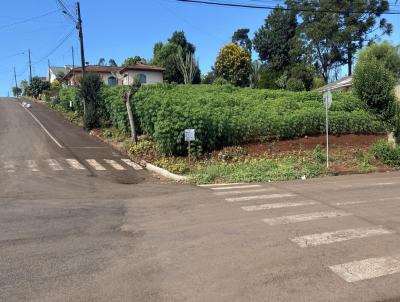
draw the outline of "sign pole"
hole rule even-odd
[[[326,165],[328,169],[329,167],[329,129],[328,131],[329,127],[328,112],[328,106],[324,106],[326,107]]]
[[[188,146],[188,155],[189,165],[190,163],[191,157],[190,159],[191,155],[191,142],[189,139]]]

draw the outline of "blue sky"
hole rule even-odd
[[[100,57],[115,59],[120,65],[126,57],[137,55],[151,59],[154,44],[159,41],[165,42],[175,30],[183,30],[188,38],[197,48],[196,55],[199,59],[202,73],[209,71],[215,60],[218,50],[229,41],[232,34],[238,28],[250,28],[252,35],[263,23],[267,11],[250,9],[228,8],[183,3],[172,0],[117,0],[111,1],[81,0],[81,7],[84,25],[86,60],[96,65]],[[33,75],[47,76],[47,60],[50,59],[51,65],[61,66],[72,63],[71,46],[75,46],[75,63],[79,62],[79,46],[74,24],[59,11],[55,0],[15,0],[13,1],[2,1],[0,12],[0,36],[2,40],[0,51],[0,95],[6,95],[13,85],[13,66],[16,66],[18,83],[21,79],[28,79],[28,47],[32,50]],[[400,17],[395,15],[386,17],[394,24],[394,34],[387,39],[397,44],[400,44]],[[14,24],[29,18],[39,16],[44,14],[48,15],[20,24]],[[63,0],[74,12],[74,0]],[[65,38],[67,39],[57,48]],[[275,3],[279,1],[269,1]]]

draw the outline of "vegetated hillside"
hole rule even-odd
[[[141,130],[156,140],[162,153],[167,154],[180,155],[187,152],[187,145],[184,141],[184,129],[191,128],[196,129],[196,140],[193,144],[195,151],[200,153],[213,150],[224,146],[248,141],[290,138],[323,133],[325,129],[325,110],[322,104],[322,94],[315,92],[295,92],[241,88],[234,87],[230,85],[165,85],[143,86],[135,97],[135,106],[136,114],[140,121]],[[364,109],[361,102],[351,93],[335,93],[329,119],[330,125],[330,132],[335,134],[348,133],[378,133],[384,131],[384,125],[378,118]]]

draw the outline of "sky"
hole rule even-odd
[[[175,30],[183,30],[188,40],[196,46],[196,56],[199,60],[201,72],[204,74],[210,71],[219,50],[224,44],[229,43],[233,32],[239,28],[250,28],[251,37],[262,24],[269,11],[253,9],[219,7],[204,5],[184,3],[173,0],[80,0],[83,23],[86,62],[97,65],[99,58],[104,57],[107,63],[111,57],[120,65],[126,57],[138,55],[148,59],[152,57],[153,47],[156,42],[165,42]],[[56,0],[13,0],[0,3],[0,35],[2,43],[0,49],[0,96],[6,96],[14,85],[13,67],[16,66],[17,81],[29,78],[28,57],[28,49],[31,49],[33,66],[32,71],[34,76],[47,76],[48,59],[52,66],[72,65],[72,47],[75,47],[75,65],[80,63],[78,36],[73,22],[59,10]],[[386,17],[394,26],[394,33],[385,39],[400,45],[400,17],[396,15]],[[74,0],[63,0],[69,10],[75,13]],[[277,4],[279,0],[263,1],[263,4]]]

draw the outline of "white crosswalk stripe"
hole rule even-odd
[[[371,279],[384,276],[393,274],[400,273],[400,255],[396,255],[392,256],[375,258],[370,258],[358,261],[355,261],[337,265],[330,266],[331,270],[338,275],[343,279],[348,282],[354,282]]]
[[[16,168],[15,166],[15,162],[13,161],[5,161],[4,164],[4,168],[6,171],[6,172],[10,173],[14,173]]]
[[[131,167],[135,170],[140,170],[144,169],[142,167],[131,160],[129,159],[121,159],[121,161],[122,161],[126,164]]]
[[[305,201],[303,202],[294,202],[278,203],[274,203],[258,205],[250,206],[244,206],[240,208],[242,209],[249,212],[274,209],[284,208],[295,207],[313,205],[317,204],[317,202],[313,201]]]
[[[320,219],[331,218],[343,217],[352,215],[353,214],[341,211],[334,211],[330,212],[320,212],[308,213],[296,215],[284,216],[273,218],[263,219],[263,223],[264,222],[272,226],[278,225],[282,225],[309,221]]]
[[[340,230],[332,232],[327,232],[318,234],[314,234],[297,237],[289,239],[303,248],[311,246],[316,246],[329,244],[339,242],[362,238],[388,234],[392,234],[393,232],[389,230],[385,229],[381,227],[371,227],[367,228],[361,228]]]
[[[106,159],[104,159],[105,162],[110,165],[116,170],[123,171],[121,170],[126,170],[125,168],[114,160]]]
[[[29,171],[35,172],[39,172],[39,169],[37,164],[36,161],[32,160],[28,160],[26,161],[28,168],[31,170]]]
[[[270,191],[275,189],[273,188],[263,188],[261,189],[254,189],[248,190],[234,191],[230,191],[214,192],[214,195],[219,195],[217,196],[226,195],[237,195],[242,194],[257,193]]]
[[[54,171],[61,171],[65,169],[59,164],[59,162],[54,159],[47,159],[46,161],[51,169]]]
[[[66,161],[70,167],[70,168],[78,170],[86,170],[86,169],[78,160],[74,159],[66,159]]]
[[[244,189],[260,187],[260,185],[244,185],[240,186],[228,186],[216,187],[210,189],[212,190],[223,190],[240,189]]]
[[[292,197],[296,195],[290,193],[286,193],[284,194],[274,194],[264,195],[248,196],[231,198],[227,198],[226,201],[231,202],[237,202],[244,201],[257,200],[270,199],[279,198]]]
[[[243,185],[246,183],[225,183],[221,184],[209,184],[197,185],[200,187],[207,187],[205,188],[211,187],[215,187],[232,186],[239,185]]]
[[[107,169],[99,163],[94,159],[86,159],[86,162],[92,167],[96,170],[99,171],[104,171]]]

